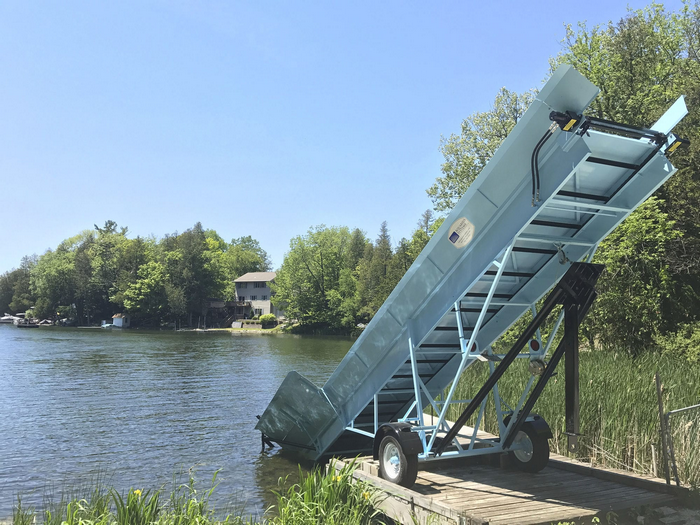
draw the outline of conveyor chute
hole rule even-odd
[[[449,430],[444,415],[453,393],[440,405],[433,400],[468,367],[479,360],[488,360],[493,374],[500,356],[495,356],[489,346],[527,310],[537,314],[536,303],[561,279],[574,262],[591,259],[600,241],[676,171],[665,154],[679,140],[670,131],[688,113],[681,97],[652,128],[647,130],[581,117],[599,90],[569,65],[557,70],[362,333],[322,389],[291,371],[255,427],[276,442],[313,459],[336,453],[352,454],[372,448],[372,439],[383,424],[399,421],[410,424],[422,445],[418,460],[437,460],[436,447]],[[507,450],[498,442],[475,447],[476,431],[468,447],[452,442],[453,451],[440,449],[442,455],[495,453]],[[534,371],[548,354],[554,335],[544,342],[537,331],[536,343],[516,357],[530,359]],[[504,437],[523,406],[524,398],[510,410],[503,410],[495,389],[496,403],[501,433]],[[437,425],[425,425],[422,409],[431,405],[440,416]],[[552,133],[535,158],[532,153],[546,132]],[[533,158],[539,175],[538,196],[534,185]],[[564,124],[556,125],[557,114],[569,115]],[[535,371],[524,389],[529,392],[536,379]],[[507,451],[523,446],[517,438]]]

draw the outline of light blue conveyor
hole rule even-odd
[[[556,130],[539,155],[540,188],[538,205],[533,206],[531,156],[539,140],[551,125],[549,116],[552,111],[582,114],[598,93],[599,89],[568,65],[557,70],[473,184],[469,188],[323,387],[319,388],[294,371],[287,376],[256,426],[273,441],[315,460],[328,453],[353,453],[367,448],[348,427],[373,434],[377,425],[402,417],[415,401],[408,338],[416,348],[418,374],[433,398],[443,392],[453,378],[464,351],[476,344],[473,360],[553,286],[567,270],[569,261],[578,261],[591,254],[599,242],[676,171],[665,154],[676,138],[670,132],[687,112],[682,98],[651,128],[666,135],[664,145],[649,140],[591,130],[581,134]],[[473,343],[459,337],[458,322],[463,322],[465,335],[475,328],[489,292],[491,296]],[[506,265],[494,291],[490,289],[502,262]]]

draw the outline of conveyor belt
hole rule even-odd
[[[322,389],[293,372],[288,375],[256,427],[274,441],[314,459],[329,453],[352,453],[366,447],[379,424],[403,418],[415,405],[414,374],[409,350],[413,344],[417,374],[432,398],[444,392],[467,354],[466,367],[478,360],[491,344],[562,277],[571,262],[589,258],[600,241],[676,171],[664,153],[677,139],[670,132],[687,112],[682,97],[652,128],[655,140],[591,128],[584,132],[555,130],[539,154],[539,200],[533,205],[532,152],[551,124],[551,111],[582,115],[599,90],[569,65],[558,69],[385,302]],[[429,403],[428,396],[422,395],[422,405]]]

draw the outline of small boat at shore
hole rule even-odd
[[[27,319],[17,319],[13,324],[19,328],[38,328],[39,324]]]
[[[19,317],[8,314],[6,314],[2,317],[0,317],[0,324],[12,324],[17,320],[21,318]]]

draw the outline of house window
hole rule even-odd
[[[263,311],[263,310],[259,308],[255,308],[257,309],[254,309],[255,315],[262,315]]]
[[[238,300],[242,302],[245,301],[245,296],[239,296]]]
[[[262,295],[262,298],[260,298],[264,301],[268,300],[268,296],[266,295]]]
[[[253,301],[257,300],[257,296],[256,295],[252,295],[250,298],[251,301]]]
[[[255,288],[264,288],[266,284],[265,282],[255,282],[254,285]]]
[[[241,283],[238,284],[240,284],[240,288],[243,289],[247,288],[247,283],[245,282]]]

